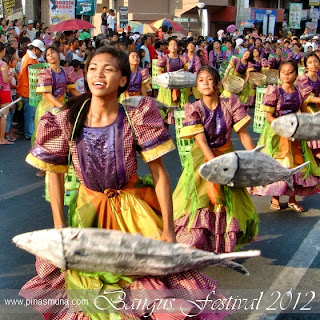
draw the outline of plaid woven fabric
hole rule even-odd
[[[220,320],[232,312],[223,310],[215,312],[208,307],[201,312],[188,301],[195,301],[201,299],[205,299],[209,295],[211,300],[226,299],[226,297],[217,290],[216,282],[205,275],[195,270],[188,271],[163,277],[145,277],[137,279],[130,285],[124,289],[127,294],[125,302],[127,306],[131,306],[139,300],[148,302],[146,310],[137,310],[126,308],[129,310],[121,310],[121,315],[122,319],[131,320],[143,319],[162,320],[180,320],[190,318],[185,315],[198,313],[200,314],[192,319],[203,320]],[[36,267],[38,275],[29,281],[20,291],[20,295],[29,300],[29,302],[47,299],[68,299],[67,293],[65,289],[65,279],[66,273],[57,268],[50,263],[37,257],[36,262]],[[92,318],[85,315],[79,310],[72,309],[72,307],[67,305],[49,306],[39,306],[35,303],[31,303],[32,307],[41,312],[46,320],[89,320]],[[166,310],[161,308],[160,301],[165,301],[166,299],[171,300],[172,304],[171,308]],[[151,313],[150,307],[153,303],[156,306]],[[182,307],[184,314],[180,311]],[[149,317],[145,316],[150,313]]]
[[[149,150],[156,147],[160,144],[170,140],[170,136],[166,128],[164,127],[162,118],[158,109],[154,101],[147,97],[142,99],[136,108],[128,106],[126,108],[133,127],[134,133],[132,129],[127,118],[125,118],[123,132],[124,160],[127,181],[130,181],[136,172],[137,166],[136,151],[134,145],[134,134],[137,140],[137,144],[141,147],[142,151]],[[64,110],[55,115],[48,112],[41,118],[38,128],[37,136],[34,147],[30,152],[44,162],[49,158],[52,164],[58,164],[54,163],[54,158],[59,159],[59,164],[63,164],[67,164],[67,161],[72,131],[70,126],[67,122],[68,110]],[[76,142],[73,140],[71,150],[72,161],[76,173],[81,183],[85,183],[81,171]],[[35,150],[43,150],[39,153],[35,154]],[[64,163],[61,163],[61,159],[64,159]]]
[[[226,212],[220,211],[215,213],[206,208],[203,208],[198,210],[196,217],[190,229],[189,228],[189,215],[186,215],[180,218],[175,221],[175,229],[177,242],[187,244],[202,250],[218,253],[231,252],[234,250],[237,242],[237,237],[241,235],[237,220],[233,218],[229,227],[229,232],[226,232]]]

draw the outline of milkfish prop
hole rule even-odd
[[[272,129],[278,134],[289,139],[293,139],[310,141],[315,140],[320,140],[320,112],[312,114],[308,113],[293,113],[276,118],[271,124]]]
[[[141,100],[142,99],[146,97],[142,96],[132,96],[134,97],[129,97],[122,100],[122,104],[131,106],[136,107],[138,106]],[[165,112],[167,112],[168,109],[175,108],[174,106],[168,106],[161,102],[153,98],[149,97],[148,98],[148,99],[152,99],[156,104],[159,109]]]
[[[196,85],[196,75],[190,72],[188,72],[181,70],[176,71],[164,73],[160,75],[156,76],[152,79],[153,83],[159,86],[164,88],[175,89],[181,89],[195,87]]]
[[[217,157],[207,162],[200,167],[199,170],[200,175],[206,180],[216,184],[225,185],[232,187],[246,187],[263,186],[282,180],[286,181],[290,188],[293,189],[292,176],[310,163],[309,161],[293,169],[289,169],[284,167],[278,162],[267,154],[260,152],[265,146],[260,146],[250,151],[241,151],[231,152]]]
[[[117,274],[137,276],[162,276],[211,265],[216,266],[220,265],[240,270],[248,274],[246,269],[237,263],[230,260],[234,259],[260,256],[260,251],[256,250],[232,253],[218,254],[195,249],[189,246],[150,239],[137,234],[133,235],[119,231],[94,228],[65,228],[63,229],[49,229],[30,232],[15,236],[13,240],[16,246],[47,260],[57,267],[64,270],[68,269],[92,272],[109,272]]]

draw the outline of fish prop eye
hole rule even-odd
[[[223,168],[224,171],[228,171],[228,168]]]

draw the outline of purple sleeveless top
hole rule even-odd
[[[320,94],[320,79],[319,79],[316,81],[315,82],[313,81],[309,78],[308,77],[308,81],[310,85],[312,88],[312,93],[313,93],[317,96],[319,96]]]
[[[204,108],[204,125],[205,133],[208,144],[210,148],[217,148],[222,146],[227,143],[226,134],[227,136],[227,127],[225,118],[221,106],[220,101],[219,104],[215,110],[210,110],[203,102]]]
[[[278,112],[278,116],[281,116],[292,113],[295,113],[300,109],[301,101],[298,89],[293,93],[287,93],[281,88],[283,87],[279,87],[279,92],[281,101],[280,103],[280,107]]]
[[[125,117],[125,113],[122,106],[121,108],[120,106],[118,115],[115,121],[110,125],[103,127],[84,127],[80,135],[77,140],[77,147],[80,165],[83,176],[85,186],[90,189],[101,192],[108,188],[119,189],[123,188],[127,184],[125,168],[123,145],[123,125]]]
[[[141,88],[142,79],[142,75],[140,71],[140,69],[139,67],[136,73],[131,72],[130,77],[129,83],[128,86],[128,91],[131,92],[138,92]]]

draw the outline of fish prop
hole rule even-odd
[[[147,97],[141,96],[132,96],[134,97],[129,97],[122,100],[122,104],[125,105],[132,106],[136,108],[139,104],[142,101],[140,100]],[[159,109],[165,112],[169,109],[173,108],[177,108],[173,106],[168,106],[161,102],[153,98],[149,97],[148,98],[148,99],[152,99],[156,104]]]
[[[293,113],[276,118],[271,124],[272,129],[279,135],[285,137],[289,139],[306,140],[304,141],[320,140],[320,112],[310,114],[312,113]]]
[[[290,188],[293,189],[292,176],[310,163],[309,161],[304,163],[293,169],[289,169],[284,167],[278,162],[267,154],[260,152],[265,146],[259,146],[253,150],[247,151],[239,151],[227,153],[217,157],[203,164],[199,169],[200,175],[206,180],[216,184],[239,188],[246,187],[263,186],[282,180],[286,181]]]
[[[68,269],[92,272],[109,272],[117,274],[136,276],[160,276],[177,273],[192,269],[199,268],[211,265],[216,266],[225,266],[233,268],[239,268],[248,273],[246,269],[231,259],[255,257],[260,255],[260,250],[255,250],[232,253],[217,254],[200,250],[181,244],[165,242],[151,239],[135,234],[125,233],[121,231],[92,228],[64,228],[62,229],[47,229],[21,234],[14,237],[13,241],[18,247],[47,260],[57,267],[64,270]]]
[[[181,89],[195,87],[196,85],[196,74],[195,74],[181,70],[177,71],[164,73],[154,77],[152,78],[153,83],[159,86],[164,88],[175,89]]]

